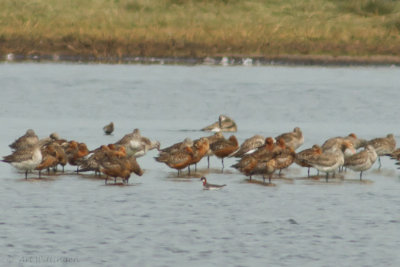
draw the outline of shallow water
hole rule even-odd
[[[129,186],[105,186],[103,180],[94,178],[91,174],[76,175],[72,166],[67,166],[65,174],[51,175],[39,180],[34,172],[27,181],[11,165],[0,163],[0,208],[0,265],[43,266],[88,266],[95,265],[118,266],[359,266],[398,266],[400,262],[398,250],[400,243],[400,186],[399,171],[391,160],[384,157],[380,171],[376,164],[363,176],[364,182],[359,182],[357,173],[349,171],[342,174],[343,180],[306,179],[306,170],[294,165],[284,172],[285,179],[273,179],[275,186],[264,186],[246,183],[245,177],[230,167],[236,160],[227,158],[223,174],[220,161],[212,157],[210,171],[205,160],[200,162],[198,173],[178,178],[175,170],[154,161],[155,151],[151,151],[137,160],[146,173],[141,177],[132,176]],[[70,64],[6,64],[0,64],[0,122],[3,127],[0,136],[0,155],[10,154],[9,144],[31,127],[42,138],[55,131],[65,138],[86,142],[90,149],[116,141],[138,127],[144,136],[161,141],[162,148],[189,137],[195,138],[209,134],[197,130],[217,120],[219,114],[226,114],[236,120],[239,130],[236,134],[240,142],[255,134],[274,136],[300,126],[306,140],[301,150],[330,137],[355,133],[360,137],[368,139],[393,133],[399,141],[398,119],[400,111],[398,107],[400,76],[400,68],[329,67],[240,67]],[[205,174],[210,182],[228,185],[220,191],[204,191],[198,179]],[[112,136],[104,136],[101,127],[113,120],[116,128]]]

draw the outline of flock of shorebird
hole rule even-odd
[[[296,151],[305,141],[300,127],[296,127],[292,132],[284,133],[274,138],[255,135],[247,139],[240,145],[235,135],[225,138],[222,132],[231,130],[220,128],[214,134],[194,140],[187,138],[180,142],[165,148],[160,148],[160,142],[151,140],[141,135],[137,128],[115,143],[101,146],[93,150],[89,150],[85,144],[73,140],[69,141],[60,138],[57,133],[53,133],[48,137],[40,140],[32,129],[27,130],[25,134],[9,145],[13,152],[1,160],[25,172],[25,180],[31,171],[38,170],[40,179],[42,170],[57,171],[57,166],[61,166],[64,173],[64,167],[67,163],[76,167],[77,172],[93,171],[97,175],[105,174],[105,183],[112,177],[116,183],[118,178],[122,179],[122,183],[127,183],[132,173],[141,176],[143,172],[136,159],[146,154],[149,150],[158,149],[158,154],[154,159],[176,170],[180,176],[183,169],[188,168],[189,174],[192,164],[197,172],[197,163],[207,156],[209,166],[209,156],[215,156],[222,160],[222,173],[224,169],[224,159],[228,157],[234,157],[238,159],[237,163],[231,166],[248,177],[251,182],[253,176],[262,176],[264,185],[267,177],[270,185],[273,174],[277,171],[280,177],[282,170],[295,163],[300,166],[308,168],[308,177],[310,177],[310,168],[314,168],[321,172],[325,172],[327,181],[331,172],[333,177],[336,171],[348,168],[354,171],[360,172],[360,181],[364,171],[368,170],[378,160],[381,168],[380,157],[389,155],[400,162],[400,149],[396,149],[396,142],[393,134],[370,140],[361,139],[352,133],[344,137],[334,137],[327,140],[320,146],[316,144],[310,148],[297,152]],[[206,178],[202,177],[204,189],[218,189],[223,186],[209,184]],[[222,126],[221,120],[215,124],[217,128]],[[108,135],[110,130],[105,126],[104,130]],[[215,130],[215,127],[211,129],[202,128],[204,130]]]

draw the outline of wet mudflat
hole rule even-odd
[[[360,183],[358,174],[349,170],[326,183],[324,177],[307,178],[307,171],[294,164],[283,172],[283,178],[273,178],[273,186],[262,186],[260,177],[250,183],[247,178],[229,166],[237,162],[233,158],[225,159],[225,170],[221,172],[221,161],[212,157],[210,170],[204,158],[198,165],[198,172],[187,175],[185,170],[182,175],[153,159],[157,152],[151,151],[137,161],[145,171],[142,177],[132,176],[129,186],[103,184],[104,180],[89,173],[76,175],[74,166],[67,166],[64,173],[45,175],[40,180],[34,172],[25,180],[24,175],[5,163],[0,163],[0,204],[2,212],[0,219],[0,261],[12,265],[32,266],[37,265],[54,266],[66,264],[73,266],[108,265],[119,266],[182,266],[186,265],[207,266],[213,265],[246,266],[397,266],[400,262],[397,249],[400,244],[400,178],[394,162],[384,157],[380,171],[375,165],[365,173]],[[193,139],[210,134],[198,130],[217,120],[219,114],[226,114],[235,119],[238,126],[237,138],[240,142],[253,135],[276,136],[299,125],[306,140],[300,150],[322,143],[325,139],[354,132],[360,137],[368,139],[393,133],[399,143],[398,106],[400,77],[399,68],[373,67],[248,67],[63,64],[0,64],[0,109],[2,130],[0,134],[0,156],[8,155],[11,151],[7,146],[30,127],[42,138],[56,131],[61,137],[86,143],[90,149],[116,141],[138,127],[144,136],[161,142],[163,148],[189,137]],[[199,178],[204,175],[212,183],[228,185],[216,191],[204,191]],[[111,121],[115,123],[115,132],[109,136],[103,134],[102,127]]]

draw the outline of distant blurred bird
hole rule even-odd
[[[106,135],[110,135],[114,130],[114,123],[112,122],[107,125],[103,127],[103,129]]]
[[[226,132],[235,132],[237,131],[237,127],[235,121],[227,116],[225,115],[220,115],[218,121],[208,126],[201,129],[202,131],[206,131],[221,132],[219,131]]]

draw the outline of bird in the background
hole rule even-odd
[[[235,121],[229,117],[225,115],[220,115],[218,121],[208,126],[203,128],[202,131],[206,131],[221,132],[219,131],[226,132],[235,132],[237,131],[237,127]]]
[[[107,125],[103,127],[104,132],[106,135],[110,135],[114,130],[114,123],[112,122]]]

